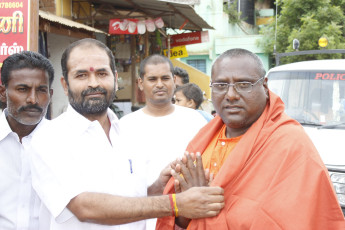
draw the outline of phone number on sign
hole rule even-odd
[[[0,2],[0,8],[23,8],[23,2]]]

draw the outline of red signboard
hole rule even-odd
[[[136,19],[122,19],[124,20],[118,19],[111,19],[109,23],[109,34],[138,34],[137,25],[138,20]]]
[[[29,11],[30,13],[30,0],[1,0],[0,3],[0,66],[1,68],[4,59],[13,54],[25,50],[29,50],[29,43],[30,39],[29,36],[30,32],[28,23],[30,20]]]
[[[173,35],[170,37],[170,46],[180,46],[184,45],[200,43],[209,41],[208,36],[208,31],[201,31],[203,32],[198,31],[198,32],[189,33],[185,33],[181,34]]]

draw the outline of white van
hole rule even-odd
[[[267,75],[269,88],[281,97],[285,104],[285,110],[288,115],[301,123],[312,140],[319,152],[323,161],[328,169],[343,212],[345,214],[345,59],[335,59],[333,60],[320,60],[299,62],[275,67],[268,71]]]

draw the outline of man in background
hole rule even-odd
[[[3,105],[8,104],[0,116],[0,206],[0,230],[16,230],[20,229],[31,230],[35,230],[39,229],[39,223],[38,214],[41,210],[40,200],[32,187],[30,163],[30,154],[26,151],[30,146],[30,142],[33,135],[47,122],[44,118],[53,93],[51,87],[54,77],[54,70],[52,65],[48,59],[37,53],[29,51],[22,51],[24,52],[13,54],[5,59],[2,66],[1,71],[0,99]]]
[[[159,175],[163,168],[178,157],[182,156],[188,143],[194,136],[207,122],[197,111],[173,104],[172,100],[175,88],[174,79],[175,79],[173,65],[169,59],[160,55],[153,55],[146,58],[141,62],[140,67],[139,89],[143,91],[146,99],[146,106],[121,118],[120,123],[122,141],[121,141],[124,151],[135,159],[142,159],[141,161],[146,163],[147,167],[146,171],[147,183],[147,187],[151,186]],[[149,220],[146,228],[150,230],[155,228],[155,220]]]
[[[181,85],[185,84],[189,83],[189,75],[187,71],[179,67],[175,67],[174,70],[174,82],[176,86],[176,87],[183,86]]]

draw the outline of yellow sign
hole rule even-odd
[[[319,46],[323,48],[327,46],[328,44],[328,39],[324,37],[321,37],[318,42]]]
[[[188,52],[187,54],[186,46],[175,46],[177,47],[172,47],[170,50],[170,57],[171,59],[178,58],[188,57]],[[164,55],[167,56],[168,56],[168,51],[166,48],[164,51]]]

